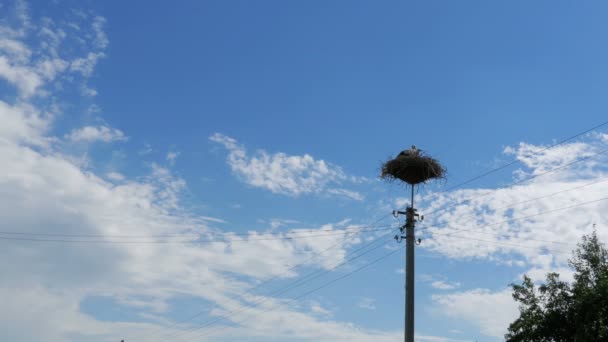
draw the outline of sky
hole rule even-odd
[[[538,283],[554,270],[567,280],[573,277],[567,261],[581,236],[596,230],[601,240],[608,241],[608,127],[606,112],[608,83],[606,2],[526,1],[178,1],[0,1],[0,273],[0,329],[3,341],[162,341],[401,341],[403,336],[404,246],[393,239],[404,219],[390,214],[409,205],[407,186],[378,179],[382,162],[414,145],[440,160],[448,170],[447,178],[416,187],[416,206],[425,219],[417,224],[416,271],[416,342],[500,341],[518,312],[508,284],[520,282],[525,273]]]

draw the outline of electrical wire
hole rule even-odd
[[[203,235],[208,236],[226,236],[230,237],[237,236],[246,236],[253,235],[252,232],[246,232],[242,233],[234,232],[221,233],[217,232],[202,232],[198,234],[185,235],[99,235],[77,234],[38,233],[33,232],[0,231],[0,234],[12,235],[31,236],[56,237],[96,238],[196,238]],[[284,232],[273,233],[267,232],[261,233],[267,235],[294,234],[325,232],[336,232],[336,229],[329,229],[319,229],[299,230]],[[388,225],[380,225],[373,224],[371,225],[349,227],[339,230],[357,230],[363,228],[385,227]]]
[[[607,152],[608,150],[605,150],[593,155],[581,158],[573,162],[553,169],[543,173],[531,176],[513,183],[503,188],[510,187],[523,183],[530,180],[571,166],[575,164]],[[517,163],[522,161],[516,159],[513,161],[500,167],[473,178],[465,182],[456,185],[443,191],[449,191],[461,186],[472,182],[483,177]],[[537,152],[538,153],[542,152],[562,144],[575,138],[608,124],[608,122],[605,122],[590,129],[556,143]],[[566,190],[563,190],[534,199],[525,201],[507,206],[508,207],[526,203],[555,195],[594,184],[601,182],[597,181],[581,186]],[[454,206],[488,195],[487,193],[463,201],[454,205]],[[555,243],[562,243],[555,241],[544,241],[542,242]],[[527,217],[517,218],[517,220],[532,217],[530,216],[525,216]],[[564,208],[559,210],[568,209],[575,206]],[[450,229],[456,229],[454,228],[446,227]],[[440,211],[440,210],[432,212],[433,213]],[[506,222],[514,221],[513,219]],[[445,210],[448,208],[444,208],[441,210]]]
[[[428,226],[420,228],[419,230],[427,230],[433,228],[445,229],[444,228],[456,230],[460,232],[474,231],[477,229],[489,227],[517,221],[530,218],[571,209],[574,208],[603,201],[608,200],[608,197],[598,199],[594,200],[580,203],[556,209],[545,211],[539,213],[518,217],[498,222],[496,222],[480,226],[470,229],[462,229],[446,226],[448,227],[434,226]],[[448,236],[455,233],[432,233],[433,235]]]
[[[339,277],[325,283],[313,289],[299,295],[291,299],[292,301],[300,299],[315,292],[331,285],[354,274],[387,258],[392,255],[396,254],[398,252],[402,250],[399,248],[387,253],[376,259],[366,264],[346,273]],[[195,339],[207,336],[215,329],[216,331],[218,328],[217,326],[216,328],[198,335],[191,337],[193,338],[186,341],[193,341]],[[244,322],[252,317],[252,315],[246,316],[246,318],[234,323],[240,324]],[[267,312],[273,310],[272,309],[265,309],[260,312],[261,313]],[[375,248],[383,247],[385,245],[381,245]],[[226,327],[219,327],[220,330]]]
[[[491,235],[499,237],[513,237],[505,233],[494,233],[471,229],[458,229],[449,227],[445,227],[441,229],[447,229],[454,230],[454,233],[431,233],[432,236],[452,236],[452,234],[459,232],[473,232],[486,235]],[[530,241],[542,242],[547,243],[558,244],[570,246],[575,246],[578,244],[558,241],[547,240],[535,239],[526,237],[525,240]]]
[[[494,244],[500,246],[504,246],[522,248],[544,251],[561,254],[571,254],[571,252],[567,251],[551,249],[547,248],[541,248],[533,246],[520,245],[520,244],[505,243],[500,241],[488,240],[473,238],[465,237],[467,236],[450,235],[450,238],[453,238],[465,240],[470,240],[477,241]]]
[[[496,208],[492,208],[493,211],[495,211],[512,208],[522,204],[534,202],[543,199],[548,198],[560,194],[568,192],[590,186],[598,184],[603,182],[608,181],[608,176],[595,181],[581,185],[571,188],[562,190],[548,194],[538,197],[522,201],[512,203],[505,206],[498,207]],[[465,218],[477,216],[479,214],[473,213],[472,214],[461,216],[460,219]]]
[[[289,267],[286,271],[289,272],[302,265],[310,262],[320,257],[328,251],[334,249],[335,247],[343,245],[343,241],[340,241],[332,245],[326,249],[320,252],[316,253],[312,257],[308,259],[304,262],[300,264],[296,264]],[[275,275],[275,276],[262,283],[259,284],[252,288],[251,290],[257,289],[265,284],[265,283],[269,283],[274,280],[280,277],[280,275]],[[390,214],[387,214],[376,221],[372,224],[376,224],[390,216]],[[352,237],[356,236],[360,232],[355,232],[350,236]],[[360,248],[357,248],[351,252],[356,252],[360,250]],[[392,229],[399,228],[397,227],[393,227]],[[347,236],[344,237],[347,238]]]
[[[220,240],[221,239],[213,239],[183,240],[179,241],[171,240],[141,241],[100,240],[86,240],[64,239],[53,239],[33,238],[11,237],[0,236],[0,240],[30,241],[37,242],[50,242],[73,243],[88,243],[111,244],[188,244],[211,243],[222,243],[245,242],[260,241],[283,240],[291,240],[330,236],[342,235],[351,233],[352,231],[341,230],[341,231],[334,230],[334,233],[297,236],[285,236],[268,238]],[[359,232],[371,232],[387,230],[392,228],[378,228],[374,229],[360,229]],[[386,225],[386,227],[390,227],[392,225]]]
[[[263,299],[253,303],[253,306],[258,306],[269,300],[270,296],[274,296],[281,295],[294,288],[300,286],[320,277],[321,276],[333,271],[340,267],[357,259],[375,250],[384,246],[384,242],[347,259],[332,267],[321,271],[320,274],[316,271],[305,276],[306,280],[299,279],[266,295]],[[186,333],[193,332],[207,327],[214,323],[215,323],[227,317],[216,317],[216,318],[209,320],[201,325],[192,328],[192,327],[172,336],[165,337],[165,341],[169,337],[173,338],[184,335]],[[374,240],[359,248],[356,251],[364,250],[387,236],[388,233],[382,235]],[[252,306],[248,306],[235,311],[228,312],[231,316],[252,308]],[[317,274],[313,278],[309,277],[314,274]]]
[[[487,196],[499,190],[509,188],[523,183],[530,180],[541,177],[546,175],[566,168],[581,162],[598,156],[607,153],[608,149],[606,149],[601,151],[585,157],[580,158],[572,162],[568,163],[547,171],[537,174],[531,176],[514,182],[504,186],[493,189],[480,195],[471,197],[446,207],[440,208],[433,211],[427,214],[428,215],[439,212],[445,211],[450,208],[456,207],[456,206],[464,204],[473,200]]]
[[[251,292],[270,283],[276,279],[295,269],[295,268],[306,264],[320,257],[327,252],[335,248],[344,244],[344,240],[342,240],[321,251],[316,253],[310,258],[303,262],[299,264],[295,264],[289,267],[286,271],[281,274],[276,275],[258,284],[250,289]],[[192,320],[207,312],[203,310],[191,315],[186,318],[179,321],[175,322],[168,326],[170,328],[178,325]],[[390,216],[390,213],[382,216],[369,225],[363,227],[373,227]],[[138,339],[149,336],[149,333],[144,335],[136,335],[131,337],[131,339]],[[361,233],[360,231],[354,231],[352,232],[348,232],[348,234],[352,234],[353,237]],[[360,248],[353,251],[355,252],[361,249]]]
[[[510,208],[523,204],[554,196],[563,193],[579,189],[597,184],[608,181],[608,177],[588,183],[568,189],[562,190],[538,197],[518,202],[512,203],[508,205],[492,209],[495,211]],[[506,233],[495,233],[489,232],[473,229],[461,229],[450,227],[428,226],[424,227],[418,228],[418,230],[426,230],[432,228],[450,229],[457,231],[471,231],[483,234],[501,236],[505,237],[508,236]],[[542,240],[529,238],[526,238],[527,240],[550,243],[576,246],[576,244],[569,243],[557,241]],[[474,213],[472,214],[459,217],[461,219],[475,216],[478,215]],[[569,209],[570,207],[564,208]],[[482,226],[481,228],[486,226]]]
[[[441,192],[447,192],[457,188],[494,173],[504,169],[508,167],[523,162],[517,158],[512,161],[498,167],[476,176],[470,179],[457,184],[446,189]],[[567,138],[561,140],[556,143],[551,145],[536,152],[537,154],[548,150],[563,144],[564,143],[572,140],[604,126],[608,125],[608,120],[602,123]]]

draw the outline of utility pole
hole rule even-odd
[[[380,177],[388,181],[399,180],[411,186],[411,199],[410,206],[406,208],[406,211],[393,211],[393,216],[405,215],[406,219],[405,223],[400,229],[400,235],[395,236],[395,241],[400,242],[404,239],[406,240],[405,267],[405,321],[404,342],[414,342],[414,321],[415,283],[414,279],[415,257],[415,245],[421,243],[420,239],[416,240],[415,233],[415,225],[418,215],[414,205],[414,197],[415,185],[423,183],[433,179],[445,178],[445,168],[436,160],[423,152],[414,146],[409,149],[402,151],[394,158],[383,163]],[[425,218],[420,215],[421,222]]]
[[[393,211],[394,216],[405,215],[406,221],[404,225],[400,227],[401,235],[394,238],[399,242],[404,239],[406,240],[405,267],[405,315],[404,319],[405,323],[404,342],[414,342],[414,334],[415,282],[415,247],[416,243],[415,232],[415,224],[418,216],[417,211],[414,207],[414,185],[411,185],[412,189],[411,194],[411,205],[407,207],[405,212],[401,211]]]

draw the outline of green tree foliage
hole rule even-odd
[[[569,283],[560,280],[558,273],[548,273],[545,284],[536,287],[529,277],[525,276],[522,284],[512,284],[513,290],[513,297],[519,304],[520,315],[515,321],[511,323],[505,338],[507,342],[581,342],[608,341],[608,250],[598,239],[595,232],[589,236],[584,236],[569,263],[575,272],[574,281]]]

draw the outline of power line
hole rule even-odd
[[[315,288],[297,296],[290,300],[297,300],[302,298],[324,288],[329,286],[358,272],[389,257],[390,256],[395,254],[401,250],[400,248],[387,253],[376,259],[366,264],[346,273],[339,277],[325,283]],[[193,336],[192,342],[196,338],[204,337],[209,335],[212,330],[211,330],[195,336]],[[247,317],[235,323],[242,323],[249,319],[251,315]],[[267,312],[272,310],[272,308],[262,310],[261,313]],[[220,330],[226,328],[222,327],[219,327]],[[378,247],[382,247],[385,245],[381,245]],[[217,327],[214,329],[218,329]]]
[[[607,197],[570,206],[544,212],[508,220],[502,222],[498,222],[483,226],[483,227],[505,223],[555,212],[573,208],[588,204],[594,203],[608,199]],[[450,233],[446,234],[433,234],[438,235],[450,236],[456,238],[484,242],[502,246],[506,246],[539,250],[539,247],[528,246],[491,240],[486,240],[467,237],[454,235],[454,233]],[[376,260],[342,276],[314,289],[292,299],[296,300],[309,294],[332,284],[348,276],[353,273],[357,272],[397,252],[399,250],[396,250]],[[570,254],[570,252],[545,248],[540,248],[540,250],[565,254]],[[538,241],[556,243],[561,243],[554,241],[535,240]],[[466,230],[447,227],[449,229],[454,229],[460,231],[470,231]],[[373,249],[366,252],[366,253],[380,247],[378,246]],[[283,292],[290,289],[288,286]],[[237,322],[242,323],[247,319]],[[199,337],[206,335],[205,334],[196,336]],[[317,276],[308,281],[318,278]],[[427,229],[432,227],[426,227],[422,229]],[[337,265],[336,269],[341,265]],[[327,271],[333,270],[333,268]],[[205,326],[199,328],[204,328]]]
[[[464,182],[460,183],[442,191],[442,192],[446,192],[470,183],[476,180],[498,171],[522,161],[516,159],[511,162],[477,176]],[[562,140],[556,143],[537,152],[539,153],[562,144],[573,139],[606,125],[608,121],[601,124],[591,128],[583,132],[577,134],[568,138]],[[532,200],[527,200],[518,204],[529,202]],[[538,175],[525,180],[528,180],[540,176]],[[558,193],[556,193],[542,197],[547,197]],[[396,251],[393,252],[388,254],[394,254]],[[516,185],[517,184],[512,184],[508,186]],[[448,227],[446,228],[452,229],[456,229]],[[469,199],[464,202],[471,200],[473,199]],[[370,264],[362,268],[366,267],[372,264]],[[447,209],[446,207],[441,210]],[[459,203],[455,205],[463,204]],[[550,172],[555,171],[554,169]],[[560,193],[566,191],[561,191]]]
[[[40,233],[32,232],[0,231],[0,234],[12,235],[33,236],[56,237],[96,238],[194,238],[202,236],[225,236],[229,237],[238,236],[246,236],[255,235],[250,232],[239,233],[237,232],[226,232],[222,233],[216,232],[202,232],[198,234],[185,235],[99,235],[77,234]],[[327,232],[335,232],[339,230],[335,229],[327,229],[319,229],[299,230],[284,232],[273,233],[269,232],[262,232],[262,234],[269,235],[292,234]],[[364,228],[385,227],[388,225],[377,225],[373,224],[371,225],[348,227],[340,230],[356,230]],[[260,232],[254,231],[256,233]]]
[[[317,278],[361,257],[379,248],[383,247],[383,243],[359,254],[349,258],[338,264],[328,269],[313,272],[308,274],[302,278],[296,280],[266,295],[267,297],[253,303],[253,306],[257,306],[269,300],[269,296],[274,296],[281,295],[294,288],[310,282]],[[168,337],[174,337],[181,336],[189,330],[193,332],[209,326],[214,323],[217,322],[226,317],[218,317],[206,323],[193,329],[192,328],[173,336]],[[385,238],[387,234],[381,236],[369,243],[355,250],[355,252],[366,249],[383,238]],[[253,307],[248,305],[248,307],[244,307],[236,311],[231,311],[227,314],[235,315]]]
[[[414,224],[417,220],[413,219],[408,221],[404,227],[407,227],[407,240],[408,244],[406,258],[408,272],[406,274],[406,313],[405,317],[406,321],[406,331],[405,340],[413,342],[414,338],[413,334],[414,332],[414,305],[414,275],[413,271],[414,265],[413,261],[414,257],[413,247],[414,239]],[[510,187],[550,173],[560,170],[608,151],[608,149],[596,154],[579,159],[571,163],[566,164],[543,173],[531,176],[512,183],[508,186]],[[459,184],[454,187],[450,187],[444,191],[448,191],[462,185],[466,184],[504,168],[520,161],[516,160],[508,164],[498,168],[493,171],[482,174],[464,183]],[[412,192],[411,207],[406,208],[410,213],[409,217],[414,217],[414,186],[410,182]],[[465,200],[458,203],[453,206],[468,202],[474,199],[486,196],[499,189],[494,190]],[[575,137],[564,140],[540,151],[541,152],[558,145]],[[449,208],[444,207],[430,213],[434,213],[447,210]],[[593,130],[603,125],[603,124],[590,129]],[[585,132],[579,134],[585,134]]]
[[[474,181],[494,173],[506,168],[515,164],[521,163],[521,160],[517,159],[512,160],[512,161],[502,165],[494,169],[488,171],[463,182],[459,183],[444,190],[441,192],[446,192],[470,183]],[[607,125],[608,125],[608,121],[607,121],[581,132],[567,138],[561,140],[554,144],[540,150],[536,152],[537,154],[548,150],[574,139]]]
[[[317,253],[307,260],[300,264],[296,264],[289,267],[284,273],[289,272],[293,270],[297,267],[307,263],[319,257],[328,251],[340,245],[343,245],[343,240],[342,240],[322,251]],[[169,327],[177,326],[179,324],[187,322],[205,313],[207,311],[200,311],[184,319],[179,321],[171,324]],[[275,276],[257,285],[249,290],[252,291],[257,289],[267,284],[280,277],[282,275],[275,275]],[[374,225],[386,219],[389,215],[385,215],[381,217],[370,225]],[[351,232],[355,235],[361,232]],[[150,334],[147,334],[142,337],[148,336]],[[137,338],[141,338],[142,336],[137,336]],[[166,337],[171,337],[170,335]]]
[[[432,228],[447,229],[451,229],[456,230],[462,232],[471,231],[475,231],[477,229],[489,227],[503,224],[517,221],[529,218],[536,217],[565,210],[567,210],[578,207],[607,200],[608,200],[608,197],[598,199],[594,200],[580,203],[556,209],[545,211],[539,213],[518,217],[498,222],[496,222],[480,226],[470,229],[461,229],[452,227],[428,226],[420,228],[419,230],[427,230]],[[442,235],[446,236],[454,234],[452,233],[431,233],[434,235]]]
[[[501,246],[505,246],[538,250],[564,254],[571,254],[571,252],[546,248],[542,248],[517,244],[501,242],[502,241],[486,240],[473,238],[462,236],[453,235],[453,232],[448,234],[436,234],[439,235],[443,235],[465,240],[470,240],[483,242]],[[385,258],[399,251],[400,250],[395,250],[375,260],[344,275],[326,283],[318,287],[293,298],[292,300],[296,300],[330,285],[376,263]],[[608,197],[596,200],[587,202],[555,210],[541,213],[544,214],[561,210],[569,209],[575,207],[608,199]],[[524,217],[517,218],[518,220],[532,216],[537,216],[541,214],[537,214]],[[208,335],[208,331],[207,333],[195,336],[200,337]],[[247,319],[244,319],[236,323],[242,323]],[[506,223],[516,219],[505,221]],[[269,309],[261,311],[264,312],[269,311]]]
[[[531,176],[514,182],[504,186],[493,189],[487,192],[461,201],[446,207],[440,208],[431,212],[426,215],[428,215],[446,210],[479,198],[487,196],[499,190],[509,188],[533,179],[538,178],[557,171],[562,170],[578,163],[598,156],[607,153],[608,149],[606,149],[601,151],[585,157],[580,158],[574,161],[547,171],[537,174]]]
[[[548,194],[538,197],[522,201],[512,203],[505,206],[498,207],[496,208],[492,208],[493,211],[497,211],[499,210],[511,208],[519,205],[532,202],[537,201],[541,199],[548,198],[560,194],[590,186],[604,182],[608,180],[608,176],[595,181],[578,186],[571,188],[562,190]],[[459,217],[462,218],[466,218],[476,216],[478,214],[474,213],[472,214]]]
[[[375,250],[384,246],[384,244],[380,244],[345,260],[334,266],[328,269],[322,270],[320,275],[317,271],[308,274],[303,278],[309,278],[304,280],[300,279],[296,280],[285,286],[266,295],[267,296],[274,296],[280,295],[296,287],[298,287],[334,270],[367,254]],[[216,317],[216,318],[209,320],[205,323],[196,327],[187,329],[177,334],[165,337],[165,339],[169,337],[174,338],[182,335],[190,331],[193,332],[209,326],[214,323],[219,321],[227,317]],[[385,234],[357,249],[356,251],[362,250],[371,246],[389,234]],[[229,311],[228,314],[232,315],[237,314],[249,309],[252,309],[252,306],[247,306],[235,311]],[[254,307],[269,301],[269,297],[265,297],[264,299],[253,303]],[[310,278],[310,276],[316,274],[316,276]]]
[[[448,229],[455,230],[454,233],[466,231],[467,232],[474,232],[486,235],[493,235],[499,237],[511,237],[506,233],[494,233],[471,229],[458,229],[449,227],[445,227],[441,229]],[[567,245],[571,246],[575,246],[578,244],[558,241],[546,240],[537,239],[529,238],[524,238],[528,241],[544,242],[547,243]],[[431,233],[434,237],[435,235],[442,236],[452,236],[453,233],[435,233]]]
[[[325,253],[326,252],[340,245],[343,245],[343,241],[336,242],[338,243],[332,245],[326,249],[320,252],[316,253],[310,258],[308,260],[301,264],[296,264],[292,266],[290,266],[287,270],[287,272],[294,270],[297,267],[307,263],[319,257]],[[255,286],[255,287],[251,289],[254,290],[262,286],[263,284],[268,283],[275,279],[276,279],[280,276],[278,275],[277,275],[262,283]],[[387,214],[380,218],[371,225],[374,225],[386,219],[391,214]],[[360,250],[360,248],[353,250],[353,252],[356,252]],[[360,232],[354,232],[353,236],[357,235]]]
[[[452,235],[448,235],[452,238],[455,238],[465,240],[470,240],[483,242],[490,243],[501,246],[505,246],[523,248],[538,250],[543,251],[547,251],[555,253],[566,254],[571,254],[571,252],[561,250],[557,250],[546,248],[542,248],[531,246],[527,246],[518,244],[506,243],[500,241],[488,240],[479,239],[475,238],[471,238],[464,236]]]
[[[127,241],[105,240],[86,240],[64,239],[53,239],[10,237],[6,237],[0,236],[0,240],[30,241],[35,242],[49,242],[72,243],[89,243],[112,244],[188,244],[211,243],[222,243],[245,242],[260,241],[283,240],[291,240],[330,236],[342,235],[351,233],[353,231],[333,231],[336,233],[321,234],[298,236],[286,236],[270,238],[243,239],[221,240],[217,239],[197,240],[187,240],[177,241],[173,240],[141,241]],[[359,232],[364,232],[385,231],[392,228],[381,228],[377,229],[360,229]],[[390,227],[390,225],[386,225],[386,227]]]
[[[282,294],[292,289],[299,287],[308,282],[317,279],[322,276],[328,273],[328,270],[318,270],[310,274],[306,277],[302,278],[295,283],[280,290],[279,293],[271,293],[270,295]],[[373,248],[365,252],[350,258],[346,261],[343,262],[332,268],[333,270],[355,260],[369,252],[381,247],[383,246],[381,245]],[[376,242],[383,238],[389,234],[385,234],[373,242]]]
[[[522,162],[518,159],[514,159],[513,161],[481,174],[443,190],[435,193],[436,194],[444,193],[467,184],[503,169],[507,167]],[[440,208],[430,213],[427,213],[427,215],[438,212],[447,210],[448,209],[480,197],[486,196],[496,191],[513,186],[543,175],[539,174],[517,182],[512,183],[506,186],[494,189],[480,196],[464,200],[455,204],[450,205],[446,207]],[[540,150],[535,153],[543,152],[579,137],[604,126],[608,125],[608,120],[584,131],[578,133],[567,138],[561,140],[554,144]],[[545,174],[556,171],[562,167],[546,172]],[[588,159],[596,155],[583,158]],[[600,154],[607,152],[605,150],[599,153]]]
[[[302,264],[304,264],[321,256],[321,255],[337,246],[342,245],[342,241],[339,241],[339,242],[320,252],[315,256],[314,256]],[[301,265],[296,264],[287,269],[287,272],[291,271],[297,267]],[[355,253],[365,248],[365,244],[364,246],[351,251],[351,253]],[[387,218],[390,214],[383,216],[379,219],[374,224]],[[268,282],[278,277],[278,275],[268,280]],[[259,286],[255,286],[252,290],[256,289],[260,286],[258,285]],[[358,232],[357,231],[356,233],[352,235],[358,234]],[[394,229],[398,227],[396,227],[391,228]],[[370,244],[374,242],[372,240],[372,242]]]
[[[508,205],[496,208],[493,208],[494,211],[504,209],[515,207],[515,206],[535,201],[557,195],[563,193],[593,185],[603,182],[608,181],[608,177],[599,180],[571,188],[555,192],[528,200],[512,203]],[[462,229],[450,227],[426,226],[427,227],[422,227],[418,230],[426,230],[432,228],[450,229],[458,231],[472,231],[484,234],[500,236],[509,236],[505,233],[495,233],[477,230],[475,229]],[[577,244],[568,243],[564,242],[543,240],[527,238],[528,240],[535,241],[558,244],[571,245],[575,246]],[[470,217],[478,215],[474,213],[469,215],[461,216],[460,219]],[[556,209],[556,211],[570,209],[571,207]],[[588,202],[577,205],[581,205],[590,204]],[[481,226],[480,229],[487,226]],[[546,211],[541,214],[547,213]],[[439,235],[445,235],[443,234],[436,234]],[[523,218],[529,218],[527,216]]]
[[[478,228],[506,223],[527,218],[533,217],[555,212],[569,209],[596,202],[602,201],[608,199],[608,198],[603,198],[597,200],[585,202],[570,206],[557,209],[535,214],[494,223],[479,227]],[[506,243],[502,243],[497,241],[485,240],[453,235],[455,233],[450,233],[446,234],[434,234],[439,235],[449,236],[457,238],[473,240],[505,246],[509,246],[522,248],[539,249],[536,247],[528,246]],[[281,294],[292,288],[302,285],[302,283],[298,284],[298,282],[302,282],[302,280],[298,280],[298,281],[285,288],[280,290]],[[570,253],[563,251],[544,248],[544,250],[559,253]],[[469,231],[473,229],[458,229],[450,227],[446,227],[449,229],[453,229],[459,231]],[[196,329],[200,329],[210,325],[214,322],[211,322]],[[318,278],[318,276],[307,280],[306,282],[308,282]],[[421,229],[428,229],[433,227],[425,227]],[[214,321],[218,321],[222,318],[218,318]],[[254,304],[259,306],[260,303]],[[298,296],[294,299],[300,298]],[[338,264],[336,268],[340,266]],[[308,292],[304,294],[305,296]],[[360,257],[361,255],[356,256]],[[366,252],[372,251],[370,250]],[[327,271],[334,270],[333,269]],[[243,309],[239,311],[245,310]]]
[[[382,260],[400,251],[402,249],[396,249],[396,250],[389,252],[378,258],[358,268],[339,277],[316,288],[298,296],[292,299],[295,300],[299,299],[328,286],[353,274],[358,272],[372,265],[377,263]]]
[[[340,245],[344,244],[343,240],[342,240],[322,251],[316,253],[310,258],[300,264],[296,264],[289,267],[283,274],[284,276],[286,272],[293,271],[296,267],[306,264],[314,259],[319,257],[328,251]],[[207,311],[200,311],[188,317],[177,322],[172,323],[169,327],[173,327],[179,324],[187,322],[192,320],[198,317]],[[267,284],[280,277],[281,275],[279,274],[257,285],[249,290],[252,291],[261,287]],[[369,225],[363,227],[373,227],[390,216],[390,214],[382,216]],[[136,339],[137,339],[151,335],[149,333],[144,335],[137,335],[131,338]],[[360,231],[347,232],[350,234],[356,235],[362,232]],[[352,252],[356,252],[360,250],[366,246],[356,249]],[[173,333],[166,336],[166,338],[176,335]]]
[[[460,186],[467,184],[475,180],[483,177],[512,165],[521,161],[516,159],[512,162],[506,165],[504,165],[496,169],[478,176],[468,181],[449,188],[444,191],[448,191]],[[547,150],[563,143],[570,140],[587,133],[600,127],[608,124],[608,121],[602,124],[594,127],[588,130],[571,137],[563,140],[546,148],[538,152],[541,152]],[[512,186],[523,182],[540,176],[541,175],[535,175],[534,177],[530,177],[526,179],[516,183],[509,185]],[[589,158],[582,158],[576,162],[582,161]],[[558,168],[550,171],[551,172],[557,171]],[[570,165],[566,165],[562,167],[566,167]]]

